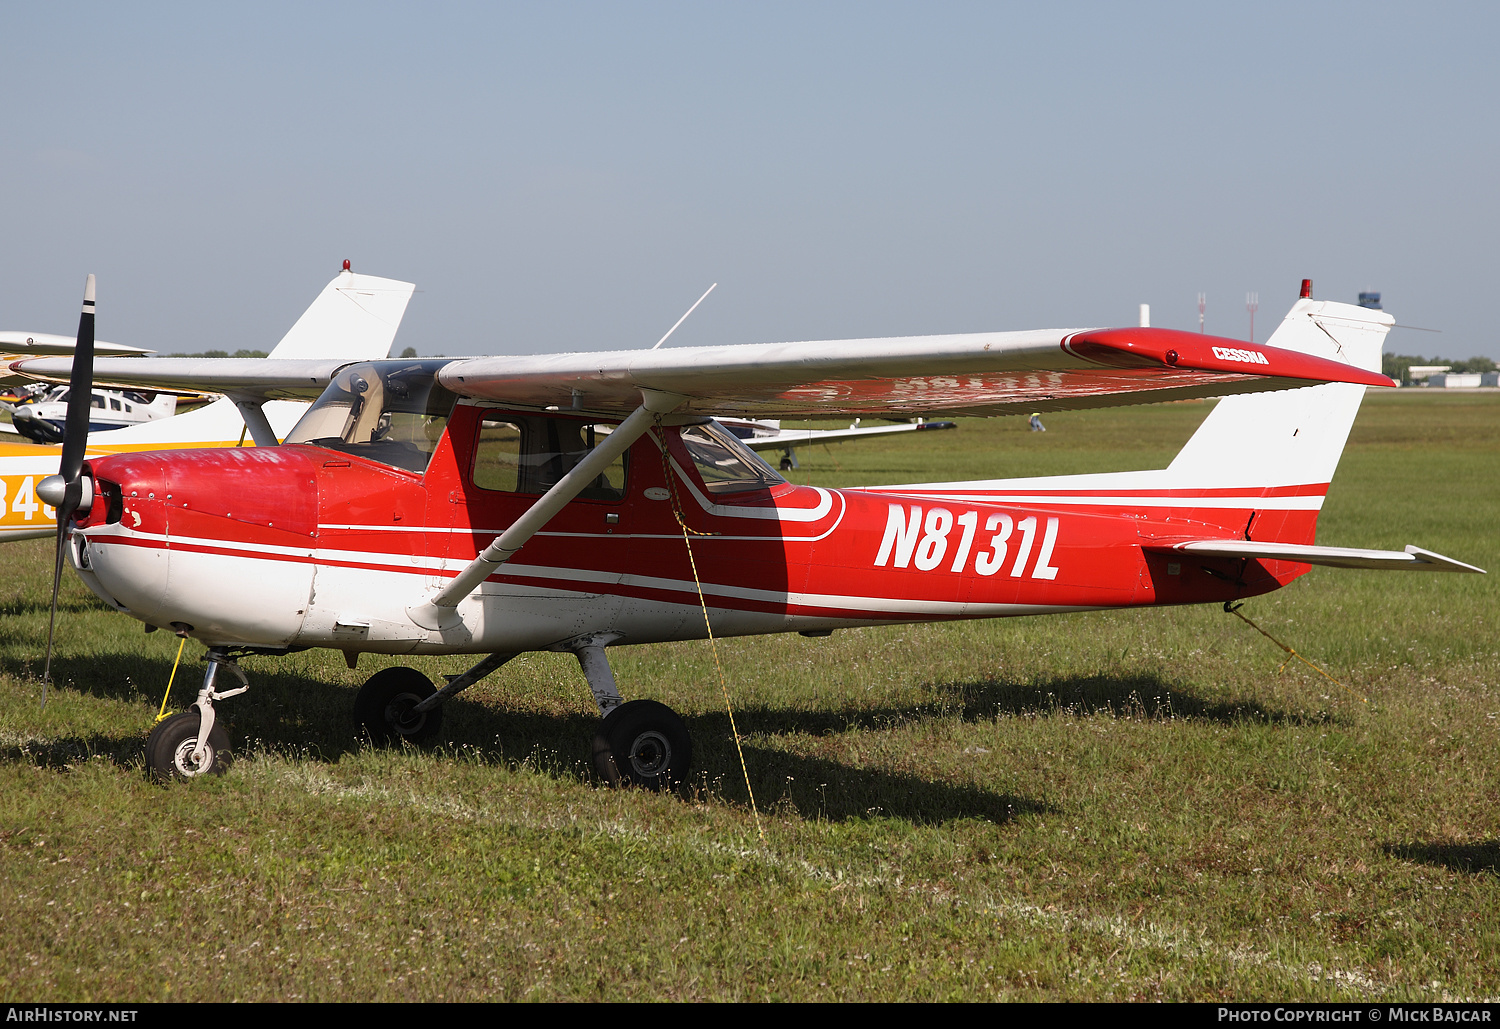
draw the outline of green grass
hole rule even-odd
[[[759,840],[706,643],[624,648],[612,654],[624,693],[671,703],[694,731],[697,777],[689,798],[600,789],[585,774],[592,704],[572,658],[549,654],[522,657],[449,705],[441,749],[375,752],[359,744],[348,713],[357,684],[383,663],[366,657],[357,673],[332,654],[246,659],[254,690],[221,706],[239,757],[225,778],[164,789],[147,783],[139,759],[178,641],[100,608],[74,579],[65,583],[53,698],[39,710],[50,548],[45,541],[7,546],[10,592],[0,609],[0,990],[15,1000],[306,999],[1420,999],[1493,997],[1500,977],[1500,772],[1500,610],[1493,577],[1317,570],[1244,611],[1342,681],[1344,690],[1293,662],[1252,629],[1210,607],[843,631],[826,640],[768,636],[720,644],[766,839]],[[1319,526],[1320,543],[1397,548],[1409,542],[1500,570],[1500,395],[1406,392],[1367,399]],[[1162,466],[1209,408],[1183,405],[1047,416],[1048,434],[1027,433],[1023,419],[963,423],[959,431],[801,451],[800,481],[842,485]],[[185,703],[201,675],[201,648],[190,645],[175,700]],[[430,675],[463,667],[458,658],[417,662]]]

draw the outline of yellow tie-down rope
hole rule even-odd
[[[690,529],[682,513],[670,466],[665,436],[659,414],[656,418],[656,428],[662,455],[663,473],[667,483],[672,511],[681,529],[704,618],[705,625],[715,662],[718,680],[726,707],[736,748],[750,800],[759,839],[764,843],[765,839],[744,756],[740,738],[735,721],[715,637],[713,633],[705,598],[690,540],[690,535],[711,536],[716,534]]]
[[[152,725],[154,725],[162,721],[167,717],[166,710],[171,690],[186,642],[187,636],[182,636],[180,642],[179,647],[169,679],[159,712]]]
[[[1224,611],[1236,616],[1277,645],[1290,656],[1278,667],[1278,674],[1282,673],[1294,657],[1363,703],[1369,703],[1366,698],[1357,694],[1323,670],[1309,661],[1294,649],[1273,636],[1241,613],[1238,609],[1244,605],[1226,601],[1223,606]]]

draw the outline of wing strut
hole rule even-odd
[[[670,412],[688,399],[680,395],[642,389],[643,402],[612,432],[534,503],[453,579],[431,596],[407,607],[407,614],[416,625],[433,630],[451,628],[459,622],[456,607],[542,528],[620,455],[649,429],[656,416]]]
[[[264,400],[256,398],[230,397],[244,420],[256,447],[273,447],[279,445],[280,441],[271,427],[262,407]]]

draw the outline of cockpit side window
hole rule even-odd
[[[495,413],[484,417],[476,447],[472,479],[474,485],[484,490],[530,494],[544,494],[617,426],[568,418]],[[577,495],[586,500],[619,501],[625,498],[629,453],[628,449]]]
[[[446,428],[457,397],[436,382],[436,373],[446,360],[374,362],[343,368],[288,435],[286,443],[304,443],[339,451],[419,474],[424,472]]]

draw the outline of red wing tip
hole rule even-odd
[[[1135,327],[1095,330],[1078,333],[1064,340],[1061,347],[1073,356],[1111,367],[1173,369],[1303,379],[1319,382],[1344,382],[1389,388],[1399,385],[1385,375],[1329,359],[1268,346],[1178,330]]]

